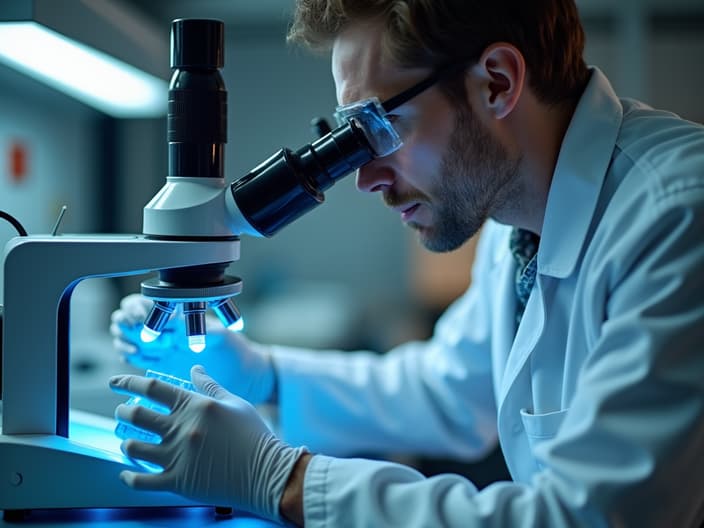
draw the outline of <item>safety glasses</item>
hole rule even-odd
[[[396,95],[382,102],[376,96],[337,107],[334,116],[339,126],[353,124],[362,130],[377,158],[388,155],[399,149],[403,143],[400,135],[388,118],[388,113],[396,109],[432,86],[442,79],[465,68],[467,64],[463,63],[439,69],[416,84]]]

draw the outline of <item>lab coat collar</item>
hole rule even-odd
[[[623,117],[622,106],[605,75],[598,68],[590,68],[592,75],[585,90],[579,101],[562,143],[548,196],[538,256],[538,273],[564,279],[571,274],[579,258],[597,203],[598,197],[610,163]]]

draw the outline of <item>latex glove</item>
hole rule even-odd
[[[118,392],[145,397],[169,409],[171,414],[162,414],[138,405],[118,405],[115,415],[117,419],[160,435],[162,439],[160,444],[147,443],[129,439],[122,442],[122,450],[127,456],[146,461],[164,468],[162,472],[153,473],[124,470],[120,475],[121,480],[134,489],[170,491],[204,504],[229,506],[280,522],[279,505],[286,483],[297,460],[307,450],[302,447],[294,448],[284,443],[274,436],[251,404],[227,391],[198,365],[191,370],[191,379],[198,392],[190,392],[156,379],[130,375],[116,376],[110,379],[111,388]]]
[[[241,334],[225,329],[217,318],[207,315],[206,320],[206,348],[203,352],[195,353],[188,349],[184,318],[179,308],[173,315],[160,336],[150,343],[143,342],[140,337],[144,320],[154,303],[140,294],[131,294],[122,299],[119,310],[112,312],[110,330],[113,337],[113,345],[125,361],[138,368],[151,369],[186,379],[190,378],[190,368],[197,363],[203,365],[209,372],[216,372],[223,385],[230,391],[255,404],[270,402],[275,393],[276,377],[269,347],[251,341]]]

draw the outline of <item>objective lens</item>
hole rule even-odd
[[[205,339],[205,335],[189,335],[187,339],[188,339],[188,343],[189,349],[195,353],[199,353],[203,351],[206,346]]]
[[[216,301],[213,301],[210,306],[225,327],[232,331],[240,331],[243,327],[243,322],[239,311],[231,298],[227,298]]]
[[[176,304],[172,302],[160,301],[154,301],[153,307],[145,320],[140,336],[143,342],[148,343],[154,341],[161,333],[174,311]]]
[[[145,325],[140,332],[140,336],[141,340],[145,343],[150,343],[157,339],[161,332],[156,332],[150,328]]]
[[[227,329],[233,332],[238,332],[243,330],[244,328],[244,320],[245,319],[241,318],[235,322],[228,326],[227,325]]]
[[[184,302],[184,311],[186,327],[186,333],[188,337],[188,346],[192,351],[197,353],[202,352],[205,348],[205,336],[206,332],[205,313],[207,307],[205,302]]]

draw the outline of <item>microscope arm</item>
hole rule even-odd
[[[2,434],[56,434],[67,437],[68,417],[68,354],[69,302],[72,291],[81,280],[94,277],[113,277],[141,274],[156,270],[233,261],[239,259],[239,242],[187,241],[150,240],[142,236],[93,235],[51,236],[14,237],[6,247],[4,270],[3,395]]]

